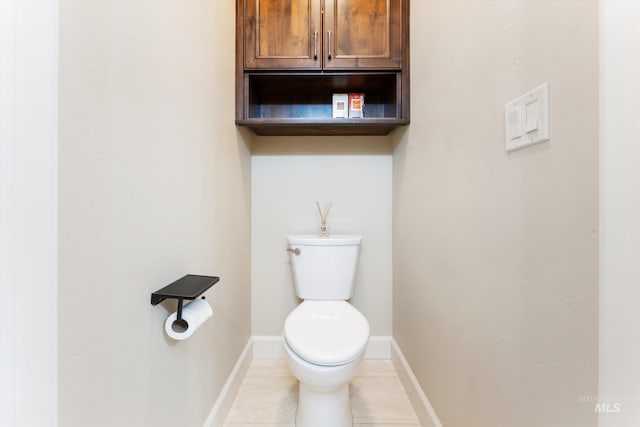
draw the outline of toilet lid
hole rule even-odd
[[[346,301],[313,301],[305,300],[293,310],[286,319],[284,329],[284,338],[291,349],[304,360],[317,365],[339,365],[347,363],[359,357],[366,347],[369,337],[369,326],[365,317],[356,309]]]

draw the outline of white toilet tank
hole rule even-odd
[[[353,294],[360,244],[363,237],[354,235],[332,235],[325,237],[321,237],[313,235],[289,235],[288,240],[294,281],[298,297],[305,300],[349,300]]]

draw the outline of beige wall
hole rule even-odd
[[[580,403],[580,397],[597,395],[598,285],[598,3],[588,1],[413,1],[411,5],[412,75],[412,125],[394,134],[394,276],[393,309],[394,335],[444,425],[448,427],[572,427],[596,426],[598,420],[592,403]],[[504,150],[504,104],[546,81],[551,83],[551,141],[509,153]]]
[[[319,222],[315,201],[333,201],[328,219],[329,232],[337,234],[359,234],[363,237],[354,295],[351,301],[369,320],[372,335],[391,335],[392,254],[391,239],[392,218],[391,169],[392,161],[387,137],[349,137],[339,138],[256,138],[252,163],[252,301],[252,331],[254,335],[280,335],[287,316],[298,303],[293,285],[286,239],[287,234],[312,234],[318,232]]]
[[[60,35],[59,361],[60,426],[202,426],[250,333],[250,156],[245,140],[234,125],[234,1],[67,1],[60,2]],[[152,307],[149,294],[187,273],[219,275],[223,280],[206,294],[215,311],[213,317],[188,341],[174,342],[163,333],[164,319],[177,308],[174,301]]]

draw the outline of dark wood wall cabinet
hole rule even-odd
[[[236,35],[236,124],[249,127],[260,135],[385,135],[396,127],[409,124],[409,0],[237,0]],[[337,93],[365,93],[363,118],[333,118],[333,95]]]

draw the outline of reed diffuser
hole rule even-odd
[[[329,234],[326,223],[327,217],[332,206],[332,202],[325,202],[324,209],[321,209],[318,201],[316,201],[316,205],[320,218],[321,222],[319,232],[319,236],[322,237],[328,236]]]

